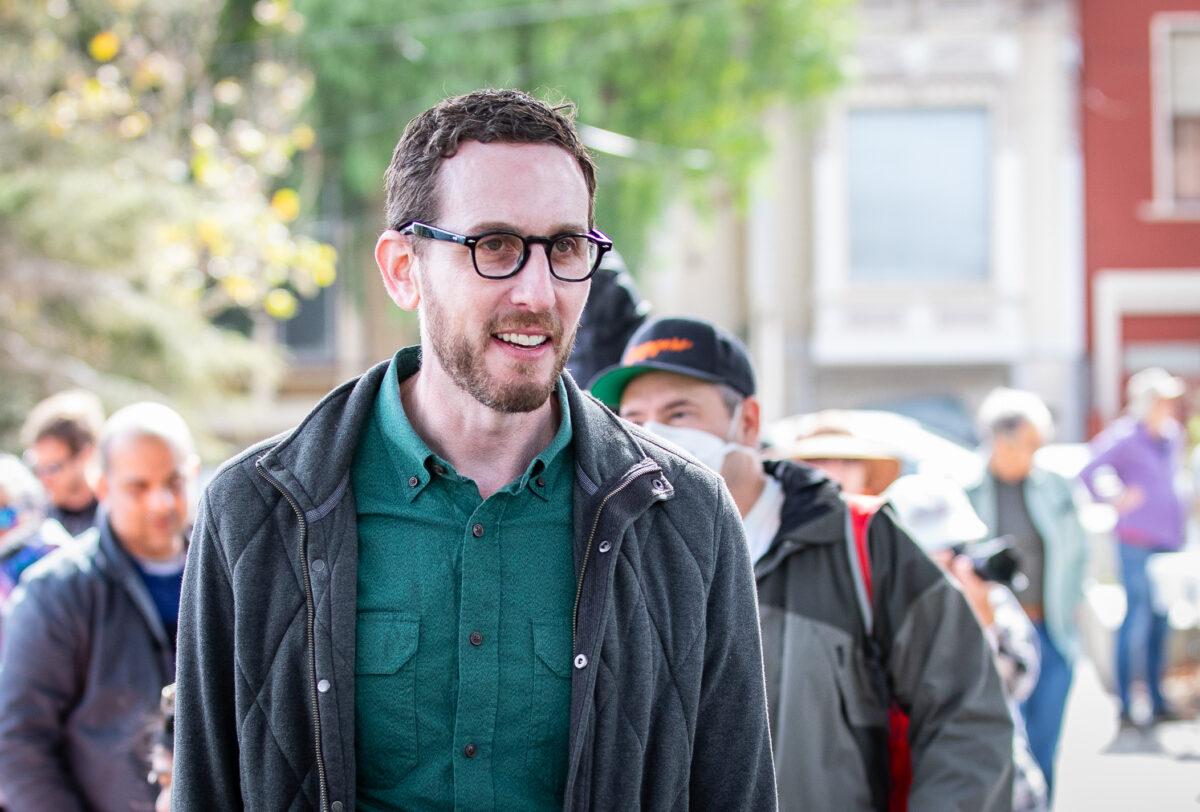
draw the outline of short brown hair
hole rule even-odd
[[[103,407],[99,398],[93,393],[83,390],[68,390],[45,399],[34,407],[26,420],[21,433],[21,442],[27,449],[46,437],[54,438],[65,444],[73,455],[96,443],[104,418]]]
[[[551,144],[560,146],[576,159],[584,176],[589,195],[589,226],[592,225],[596,180],[595,164],[575,129],[572,104],[566,103],[553,107],[521,91],[486,89],[443,100],[410,121],[396,146],[386,174],[386,225],[393,230],[411,221],[432,222],[440,216],[436,187],[437,174],[442,160],[455,156],[460,144],[466,141],[513,143]]]

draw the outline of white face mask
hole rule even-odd
[[[699,429],[671,426],[651,421],[642,425],[644,429],[683,449],[719,475],[729,451],[743,447],[729,439],[740,423],[741,403],[735,408],[729,431],[724,438]]]

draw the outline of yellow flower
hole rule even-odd
[[[207,246],[211,246],[225,239],[223,229],[219,221],[212,218],[205,218],[196,222],[196,233],[200,240]]]
[[[302,124],[293,129],[291,136],[291,143],[298,151],[305,151],[309,149],[315,144],[316,134],[312,127],[306,124]]]
[[[322,263],[314,268],[312,275],[313,281],[318,287],[328,287],[336,281],[336,267],[332,264],[326,264]]]
[[[131,114],[122,119],[118,126],[118,132],[123,138],[130,139],[138,138],[148,130],[150,125],[150,118],[145,112],[139,111],[139,112]]]
[[[276,191],[272,197],[270,205],[277,217],[284,222],[293,222],[300,214],[300,197],[296,191],[285,187]]]
[[[251,280],[244,276],[236,274],[232,274],[222,278],[220,282],[221,286],[229,297],[240,306],[247,307],[253,304],[257,293],[257,288]]]
[[[99,62],[107,62],[116,57],[120,50],[121,44],[120,38],[111,31],[103,31],[93,36],[89,44],[89,52],[93,59]]]
[[[275,288],[268,293],[264,300],[264,310],[275,319],[284,320],[290,319],[296,315],[298,304],[295,296],[290,292],[281,288]]]

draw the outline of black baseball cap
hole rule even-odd
[[[755,378],[748,352],[743,344],[730,333],[706,321],[684,318],[662,318],[647,322],[633,334],[625,348],[621,362],[598,373],[589,386],[594,396],[612,408],[618,408],[625,387],[631,380],[644,373],[655,371],[671,372],[713,383],[725,384],[747,397],[756,394]]]

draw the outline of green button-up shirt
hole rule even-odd
[[[572,644],[571,619],[575,587],[572,545],[572,430],[564,385],[557,383],[561,423],[549,446],[536,456],[520,477],[483,501],[475,484],[431,451],[405,417],[398,384],[420,368],[419,348],[407,348],[394,356],[355,454],[351,479],[357,506],[359,545],[356,652],[356,746],[358,804],[363,808],[560,809],[567,762]]]

